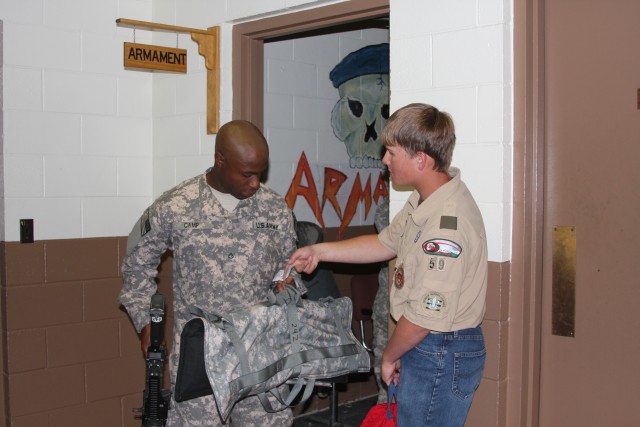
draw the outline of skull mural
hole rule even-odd
[[[383,145],[380,138],[382,130],[389,116],[389,47],[387,43],[364,47],[347,55],[330,73],[330,78],[334,86],[338,89],[340,98],[333,108],[331,120],[333,131],[337,138],[344,142],[350,159],[350,168],[369,168],[373,167],[382,168]]]

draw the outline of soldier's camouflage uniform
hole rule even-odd
[[[284,267],[286,261],[295,248],[296,241],[291,212],[281,197],[263,185],[252,197],[240,201],[233,212],[226,211],[214,196],[204,174],[183,182],[157,199],[144,213],[131,232],[127,246],[127,254],[122,267],[124,285],[119,298],[127,310],[138,332],[148,323],[150,300],[156,289],[157,267],[165,250],[173,250],[173,307],[174,311],[173,344],[170,356],[170,371],[172,388],[175,382],[179,357],[180,333],[185,323],[190,319],[189,306],[194,305],[208,311],[222,313],[265,300],[269,286],[276,272]],[[177,403],[172,399],[167,426],[182,426],[197,427],[222,425],[212,396]],[[292,424],[292,415],[290,410],[267,414],[256,397],[249,397],[236,405],[231,415],[233,426],[287,426]]]
[[[381,380],[380,374],[381,369],[382,355],[388,341],[389,298],[388,267],[386,262],[383,264],[378,277],[379,287],[375,297],[372,312],[373,338],[374,366],[374,371],[378,387],[378,403],[383,403],[387,402],[387,391],[386,386]],[[381,200],[377,207],[374,220],[375,226],[378,232],[379,232],[389,225],[389,199],[387,198]]]

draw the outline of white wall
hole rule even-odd
[[[201,172],[212,162],[214,136],[206,134],[205,104],[206,72],[195,42],[187,35],[118,27],[114,20],[121,18],[160,22],[201,29],[217,25],[222,26],[221,122],[231,118],[231,21],[276,11],[280,12],[326,1],[180,0],[0,0],[0,18],[3,22],[3,139],[2,144],[4,205],[0,219],[1,237],[7,241],[19,241],[19,218],[34,218],[35,240],[126,235],[141,212],[156,196],[186,178]],[[188,73],[180,76],[124,70],[122,64],[124,41],[177,45],[188,50]]]
[[[188,74],[179,76],[126,71],[122,67],[122,42],[133,41],[133,30],[114,25],[117,17],[159,22],[197,28],[222,25],[221,60],[221,121],[231,119],[231,29],[234,22],[285,13],[300,7],[313,7],[331,2],[296,0],[0,0],[0,19],[4,20],[3,75],[4,232],[6,241],[18,241],[18,219],[35,218],[35,239],[47,239],[126,235],[139,214],[153,198],[184,178],[200,173],[212,162],[213,137],[205,133],[205,99],[206,73],[195,43],[186,35],[178,36],[178,46],[189,50]],[[458,143],[453,160],[481,206],[489,238],[490,260],[501,261],[510,259],[512,122],[512,21],[510,0],[473,0],[439,1],[391,0],[391,110],[413,101],[430,102],[451,113],[457,125]],[[136,30],[136,41],[175,45],[176,35]],[[407,195],[392,192],[392,212],[396,212]]]
[[[204,171],[213,164],[213,159],[215,135],[208,135],[206,131],[206,69],[203,58],[198,52],[198,45],[192,41],[189,34],[153,32],[153,44],[176,46],[176,37],[180,47],[188,50],[188,73],[179,75],[158,73],[154,75],[152,104],[153,116],[153,199],[182,181]],[[176,3],[172,1],[153,1],[153,21],[194,28],[205,29],[212,26],[221,25],[226,18],[224,1],[193,1]],[[221,123],[231,120],[230,36],[230,26],[223,28],[222,40],[225,45],[222,49],[223,67],[221,74]]]
[[[413,102],[426,102],[450,113],[456,126],[457,142],[452,163],[461,169],[462,177],[476,199],[482,212],[488,237],[490,261],[510,260],[512,196],[512,91],[512,25],[511,2],[499,0],[458,0],[454,1],[422,0],[390,0],[391,12],[391,111]],[[398,212],[408,197],[408,193],[392,191],[390,211],[392,215]]]
[[[36,240],[64,238],[123,235],[150,200],[151,188],[151,74],[123,71],[123,43],[129,35],[114,24],[119,15],[148,21],[151,17],[151,0],[29,0],[17,1],[1,0],[0,17],[4,22],[3,79],[4,228],[5,241],[19,241],[19,218],[33,218]],[[150,36],[139,32],[136,41],[150,40]]]
[[[213,164],[213,158],[215,135],[206,135],[206,71],[203,58],[197,54],[197,46],[188,35],[180,35],[180,46],[188,50],[188,74],[179,76],[153,76],[153,153],[153,198],[184,180],[202,172]],[[318,1],[306,0],[153,0],[153,21],[194,28],[204,29],[214,26],[221,26],[221,37],[220,54],[221,58],[220,119],[222,124],[232,119],[231,39],[233,23],[286,12],[319,4],[330,3],[325,0]],[[154,33],[154,44],[175,43],[175,34]]]

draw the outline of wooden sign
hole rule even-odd
[[[186,49],[173,48],[167,47],[125,42],[124,45],[124,68],[134,68],[156,70],[184,73],[187,73],[187,53]]]
[[[190,33],[192,40],[198,44],[198,51],[205,59],[205,66],[207,70],[207,134],[216,134],[220,126],[220,110],[219,106],[220,94],[220,26],[211,27],[206,30],[149,22],[120,18],[115,20],[118,25],[136,28],[144,28],[154,30],[171,31],[183,33]],[[125,43],[125,67],[127,67],[127,59],[128,53],[126,47],[129,43]],[[184,72],[186,72],[186,53],[185,51]],[[146,47],[143,45],[136,45],[134,42],[134,46]],[[146,46],[157,49],[157,46]],[[137,51],[133,51],[134,57]],[[179,49],[174,49],[174,51],[179,51]]]

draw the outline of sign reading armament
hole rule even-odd
[[[124,68],[137,68],[166,71],[185,73],[187,72],[187,53],[186,49],[173,48],[167,47],[125,42],[124,45]]]

